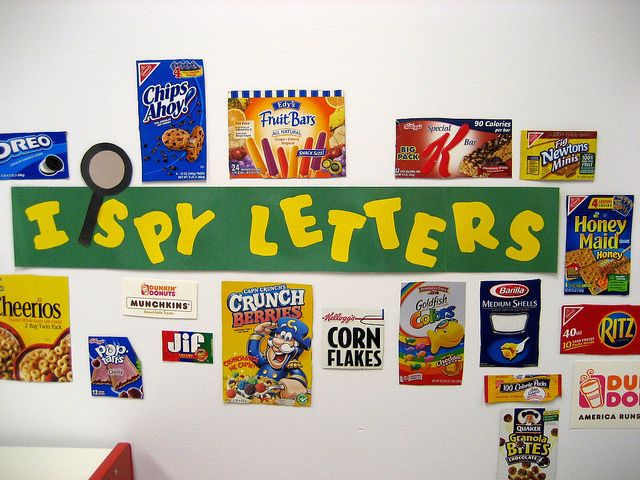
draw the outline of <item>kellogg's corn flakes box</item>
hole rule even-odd
[[[222,282],[222,341],[223,399],[225,403],[311,406],[311,349],[313,305],[311,285],[279,283]]]
[[[326,178],[345,177],[346,171],[345,109],[342,90],[247,90],[229,92],[228,107],[229,149],[229,166],[230,178]]]

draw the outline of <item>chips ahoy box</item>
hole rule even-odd
[[[137,62],[139,124],[141,145],[142,167],[142,181],[163,181],[206,180],[206,143],[204,71],[202,59],[195,60],[146,60]]]
[[[18,133],[0,134],[0,180],[45,179],[64,179],[69,178],[67,159],[67,151],[66,132],[37,132],[33,133]]]

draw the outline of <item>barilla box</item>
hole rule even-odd
[[[465,332],[465,282],[410,282],[402,284],[399,329],[399,384],[404,385],[461,385],[463,375]]]
[[[482,281],[480,287],[480,334],[481,338],[480,359],[480,367],[532,367],[538,365],[539,324],[541,304],[540,279],[534,280],[508,281]]]
[[[565,266],[564,294],[629,295],[631,259],[631,236],[634,195],[568,195],[566,204],[567,212]]]
[[[138,102],[142,165],[142,181],[173,181],[206,180],[206,125],[204,71],[202,59],[190,60],[182,60],[153,60],[137,61]]]
[[[302,178],[336,178],[346,176],[346,135],[344,98],[342,90],[247,90],[229,92],[228,105],[229,149],[229,168],[230,178],[267,178],[271,179]]]
[[[526,130],[521,132],[520,178],[524,180],[557,180],[561,181],[574,180],[580,180],[593,181],[595,174],[597,140],[597,131],[542,131]]]
[[[493,177],[512,178],[512,119],[462,119],[440,118],[413,118],[396,120],[396,149],[395,172],[396,178],[480,178]]]
[[[35,132],[33,133],[16,133],[0,134],[0,180],[47,179],[64,179],[69,178],[67,150],[66,132]]]
[[[636,305],[563,305],[562,310],[562,319],[560,354],[585,354],[614,355],[629,354],[640,355],[640,336],[638,336],[637,320],[640,316],[640,306]]]

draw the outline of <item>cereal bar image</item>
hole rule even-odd
[[[486,177],[490,176],[493,170],[498,171],[501,169],[507,169],[508,162],[512,160],[512,147],[510,134],[500,134],[494,139],[489,141],[470,154],[465,156],[459,166],[459,171],[464,174],[471,177]]]

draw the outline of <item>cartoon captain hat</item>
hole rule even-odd
[[[300,320],[289,317],[281,317],[277,323],[277,327],[274,332],[274,334],[279,334],[283,332],[289,332],[292,334],[292,338],[296,340],[301,347],[306,350],[309,350],[311,343],[311,338],[306,338],[309,332],[308,326]]]

